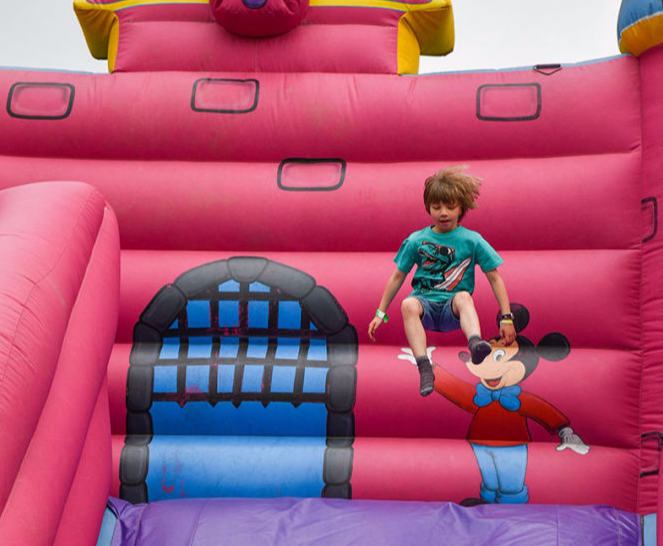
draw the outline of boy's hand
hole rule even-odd
[[[368,330],[368,334],[370,339],[375,342],[375,333],[379,326],[383,323],[382,319],[376,316],[372,320],[369,324]]]
[[[500,323],[500,336],[504,341],[507,346],[511,345],[515,341],[516,337],[516,331],[514,325],[511,323]]]

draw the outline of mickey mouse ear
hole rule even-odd
[[[464,362],[467,363],[471,360],[471,356],[469,352],[467,351],[460,351],[458,354],[459,359]]]
[[[514,327],[518,333],[522,332],[527,326],[529,322],[530,318],[530,314],[528,310],[524,305],[517,303],[511,303],[511,311],[514,316]],[[502,313],[498,312],[496,318],[498,329],[500,322]]]
[[[543,337],[537,346],[537,352],[541,358],[550,361],[559,361],[567,357],[570,352],[570,344],[567,338],[562,333],[550,333]]]

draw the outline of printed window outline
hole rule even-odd
[[[478,119],[485,121],[530,121],[538,119],[540,116],[542,107],[541,86],[539,83],[535,82],[531,83],[493,84],[485,84],[478,87],[476,97],[476,115]],[[510,87],[533,87],[536,89],[537,101],[537,105],[536,112],[529,116],[502,117],[494,116],[486,116],[481,113],[481,99],[482,91],[487,88],[507,88]]]
[[[285,191],[297,191],[301,192],[308,191],[334,191],[339,189],[343,184],[345,180],[347,168],[347,163],[344,159],[338,158],[286,158],[279,165],[277,175],[277,184],[279,188]],[[339,181],[331,186],[320,187],[314,186],[304,187],[287,186],[283,184],[283,171],[286,166],[292,164],[312,165],[313,164],[330,164],[335,163],[340,164],[341,170]]]
[[[253,112],[257,108],[259,100],[260,84],[259,80],[252,78],[244,79],[222,78],[200,78],[194,82],[192,90],[191,101],[191,109],[196,112],[213,113],[243,114]],[[246,109],[224,109],[202,108],[196,106],[196,94],[198,86],[202,82],[222,82],[245,83],[253,83],[255,86],[255,92],[252,106]]]
[[[646,243],[653,239],[657,235],[658,231],[658,203],[656,197],[650,196],[642,199],[641,202],[641,206],[644,213],[647,207],[651,206],[652,222],[651,221],[652,227],[651,233],[647,235],[642,239],[642,243]]]
[[[16,82],[11,87],[8,96],[6,107],[7,113],[12,117],[19,119],[42,120],[61,120],[67,118],[72,112],[75,95],[75,88],[72,84],[57,82]],[[21,114],[11,111],[12,99],[15,92],[20,86],[39,87],[63,87],[69,90],[69,99],[67,107],[64,113],[56,116],[36,115],[31,115]]]

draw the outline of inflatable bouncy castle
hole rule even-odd
[[[358,544],[655,545],[657,512],[663,504],[659,469],[663,438],[663,238],[657,225],[663,192],[663,39],[649,2],[624,1],[618,21],[622,56],[572,65],[547,65],[508,70],[417,75],[419,55],[445,55],[453,49],[453,16],[450,1],[314,0],[75,0],[74,7],[92,56],[108,59],[109,75],[0,69],[0,188],[0,544],[106,546]],[[499,346],[496,301],[482,272],[476,271],[475,305],[492,351],[480,365],[468,361],[463,333],[430,333],[428,351],[435,364],[435,391],[425,399],[418,394],[418,374],[398,315],[403,287],[373,343],[367,333],[402,239],[430,221],[422,201],[423,181],[440,168],[458,163],[483,180],[478,206],[463,219],[463,226],[479,231],[505,259],[500,271],[508,287],[518,337],[510,347]],[[454,267],[438,247],[440,267]]]

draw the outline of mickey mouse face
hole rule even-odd
[[[473,364],[467,351],[459,352],[459,357],[466,365],[471,374],[479,378],[481,382],[487,389],[494,390],[506,387],[517,385],[535,371],[541,358],[553,362],[559,361],[567,357],[570,352],[570,345],[568,340],[563,334],[555,332],[547,334],[536,345],[526,337],[519,333],[529,325],[530,313],[524,305],[512,302],[511,309],[515,317],[514,324],[518,334],[515,341],[507,347],[503,340],[498,338],[490,340],[492,351],[480,365]],[[498,327],[500,317],[498,313],[497,321]]]
[[[494,339],[490,341],[492,349],[491,354],[479,365],[474,365],[470,360],[466,360],[467,369],[474,375],[479,378],[481,382],[487,389],[494,390],[516,385],[522,381],[526,374],[526,367],[524,363],[520,361],[518,357],[519,351],[519,346],[517,341],[507,346],[502,339]]]

